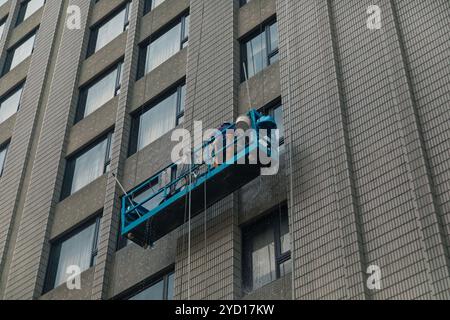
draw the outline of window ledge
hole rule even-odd
[[[292,284],[291,280],[293,275],[290,273],[285,276],[270,283],[263,287],[253,291],[253,292],[246,294],[242,298],[242,300],[292,300]]]

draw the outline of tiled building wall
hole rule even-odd
[[[407,6],[400,1],[378,1],[382,11],[383,29],[371,30],[365,27],[368,16],[364,11],[373,2],[329,1],[320,4],[314,1],[290,2],[290,6],[280,1],[278,5],[282,53],[281,74],[286,123],[292,120],[293,131],[287,139],[293,150],[294,205],[291,209],[295,239],[295,256],[294,293],[296,298],[346,298],[351,297],[380,299],[393,298],[448,298],[448,234],[445,230],[447,214],[439,197],[445,193],[445,177],[439,185],[443,190],[436,192],[435,179],[443,179],[434,173],[427,142],[426,116],[422,114],[418,93],[425,94],[424,90],[415,85],[421,79],[413,77],[421,68],[418,64],[414,72],[410,61],[420,59],[420,52],[413,58],[408,53],[408,36],[418,49],[413,35],[401,26],[402,8],[408,7],[407,20],[414,21],[415,30],[421,28],[419,38],[427,39],[429,50],[421,49],[422,59],[430,59],[428,72],[429,94],[436,94],[436,99],[422,108],[434,114],[435,119],[444,119],[448,108],[448,98],[442,89],[448,81],[448,72],[440,72],[445,66],[445,50],[431,49],[445,46],[442,31],[445,18],[437,12],[448,12],[448,3],[438,1],[423,12],[418,4]],[[372,292],[364,290],[364,272],[369,265],[379,265],[383,275],[383,290]],[[435,122],[434,137],[444,144],[448,139],[448,127]],[[341,123],[334,132],[335,110],[340,108]],[[334,50],[329,51],[330,32],[332,36]],[[435,161],[445,168],[445,159]],[[333,141],[330,137],[344,137]],[[301,22],[293,25],[294,19]],[[326,81],[337,76],[337,80]]]
[[[83,45],[83,33],[76,30],[70,30],[64,27],[64,33],[62,38],[49,97],[33,168],[18,233],[12,261],[9,271],[5,299],[29,299],[36,298],[41,294],[44,281],[49,250],[49,227],[51,223],[51,213],[59,198],[59,193],[64,170],[63,151],[69,122],[73,119],[74,105],[73,95],[78,72],[79,61]],[[51,37],[55,31],[44,29],[47,23],[55,29],[62,3],[55,0],[47,3],[43,14],[49,14],[48,18],[44,18],[39,35],[48,39],[49,43],[41,47],[38,39],[35,53],[42,49],[51,47]],[[82,25],[86,20],[91,2],[83,0],[75,0],[70,3],[80,6],[82,14]],[[41,76],[45,74],[45,70],[37,70],[33,73],[31,68],[28,76]],[[43,61],[36,61],[36,66],[43,66],[48,59],[48,55]],[[33,55],[32,60],[38,59],[40,55]],[[30,96],[30,100],[34,101],[35,96]]]
[[[186,128],[193,128],[193,121],[202,121],[204,129],[219,127],[224,121],[232,121],[236,115],[239,73],[235,67],[238,44],[235,37],[238,5],[237,1],[209,1],[193,0],[190,7],[191,23],[187,69]],[[177,244],[175,296],[181,299],[234,299],[238,294],[235,278],[239,272],[239,260],[235,257],[240,251],[240,237],[237,222],[237,208],[236,195],[231,195],[206,211],[207,217],[203,213],[191,223],[192,234],[189,242],[189,224],[180,230],[181,235]]]
[[[276,282],[273,288],[254,293],[253,297],[263,298],[275,295],[297,299],[350,299],[449,298],[450,184],[449,165],[449,71],[448,28],[450,5],[446,0],[429,1],[409,0],[350,1],[338,0],[253,0],[241,9],[238,0],[168,0],[142,18],[143,0],[134,0],[129,29],[93,56],[84,59],[90,27],[124,4],[126,0],[70,0],[64,1],[48,0],[44,10],[22,26],[12,27],[19,1],[11,0],[8,23],[0,43],[2,66],[8,44],[16,40],[43,15],[34,55],[13,73],[0,79],[1,90],[27,76],[22,110],[0,127],[0,139],[12,140],[4,175],[0,181],[0,291],[6,299],[29,299],[41,297],[51,241],[98,212],[103,212],[96,266],[83,273],[83,290],[78,293],[68,292],[61,286],[41,298],[104,299],[115,297],[163,270],[175,268],[175,299],[241,299],[241,224],[255,218],[281,201],[288,199],[294,263],[291,286],[290,275]],[[111,175],[106,175],[59,203],[66,156],[73,154],[108,130],[115,130],[111,167],[128,190],[166,165],[169,160],[170,133],[134,155],[128,157],[130,114],[185,78],[187,89],[185,123],[181,127],[192,129],[194,121],[202,120],[205,128],[217,127],[223,122],[232,120],[247,107],[245,86],[240,81],[240,39],[276,13],[280,37],[280,61],[249,81],[251,93],[258,108],[281,95],[284,108],[286,133],[286,160],[278,177],[259,179],[210,208],[192,221],[190,242],[187,224],[156,243],[153,249],[145,250],[132,244],[116,252],[120,191]],[[143,78],[135,80],[139,44],[186,10],[190,12],[190,45]],[[119,59],[123,59],[124,75],[121,94],[81,122],[72,127],[79,86],[88,82]],[[82,30],[68,30],[57,17],[70,4],[81,6]],[[367,290],[365,271],[369,265],[379,265],[382,272],[382,291]],[[383,29],[367,30],[367,7],[373,4],[381,6]],[[257,185],[277,190],[257,193]],[[279,79],[282,87],[270,83]]]

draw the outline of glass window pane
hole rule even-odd
[[[94,223],[89,226],[70,238],[59,244],[60,248],[60,252],[55,279],[55,288],[66,281],[68,277],[67,270],[68,267],[74,265],[80,267],[82,272],[90,268],[95,234],[96,224]]]
[[[85,108],[84,117],[85,117],[93,112],[103,105],[115,96],[116,86],[117,73],[117,69],[114,70],[102,78],[97,82],[87,89],[86,104]]]
[[[246,43],[247,63],[247,70],[249,78],[253,76],[259,72],[267,66],[266,47],[265,34],[263,33],[255,37],[251,40]]]
[[[288,215],[284,213],[280,215],[280,234],[281,240],[280,238],[281,248],[281,253],[283,254],[289,252],[291,249],[289,226]]]
[[[174,284],[174,273],[173,273],[168,276],[168,281],[167,296],[167,300],[173,300]]]
[[[280,264],[280,277],[283,277],[288,274],[292,272],[292,264],[291,260],[289,260]]]
[[[158,6],[166,0],[152,0],[152,4],[151,8],[152,10]]]
[[[5,24],[4,20],[3,22],[0,22],[0,39],[2,37],[4,29]]]
[[[7,152],[7,147],[2,148],[4,149],[0,149],[0,176],[2,175],[5,161]]]
[[[27,3],[26,8],[25,14],[23,20],[25,20],[29,17],[34,13],[40,9],[44,4],[45,0],[32,0]]]
[[[108,141],[109,140],[105,139],[94,147],[79,157],[75,161],[75,165],[72,184],[71,193],[73,193],[79,190],[93,181],[99,177],[104,174],[105,158]]]
[[[283,112],[283,108],[284,107],[280,106],[276,108],[275,108],[273,112],[273,116],[277,124],[277,127],[279,131],[279,139],[283,139],[284,137],[284,123]]]
[[[180,113],[183,113],[185,110],[185,106],[186,90],[186,85],[183,85],[181,88],[181,95],[180,100],[181,98],[180,105]]]
[[[134,296],[129,299],[130,300],[163,300],[164,286],[164,280],[162,280],[148,288]]]
[[[4,122],[6,120],[16,113],[18,111],[23,88],[22,87],[16,91],[8,97],[3,101],[1,102],[0,107],[0,123]]]
[[[181,48],[181,22],[149,44],[147,48],[147,52],[145,68],[145,72],[147,73],[151,71],[160,65],[171,57],[178,52]]]
[[[269,28],[270,36],[270,51],[272,52],[278,49],[278,43],[279,39],[278,36],[278,32],[277,23],[273,23]]]
[[[276,260],[275,251],[274,234],[272,225],[266,224],[262,230],[252,238],[252,270],[253,290],[260,288],[277,279],[276,270]]]
[[[9,70],[11,70],[31,55],[33,50],[35,39],[35,34],[34,34],[23,43],[15,49],[14,48],[13,56]]]
[[[190,26],[190,17],[189,15],[185,17],[184,28],[183,34],[184,38],[187,38],[189,36]],[[185,42],[184,47],[188,44],[186,43]]]
[[[142,149],[175,127],[176,121],[177,94],[174,93],[159,103],[143,114],[140,118],[138,141],[138,151]]]
[[[95,52],[99,50],[114,39],[124,31],[124,27],[125,19],[126,9],[123,9],[122,11],[113,17],[107,22],[101,26],[98,30],[97,41],[96,40]]]

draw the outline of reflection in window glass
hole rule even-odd
[[[0,21],[0,38],[1,38],[3,34],[4,28],[6,21]]]
[[[37,11],[44,5],[45,1],[46,0],[30,0],[26,5],[26,7],[22,21],[26,20],[29,17]]]
[[[109,171],[112,142],[112,132],[109,135],[85,151],[73,158],[67,161],[66,171],[61,199],[64,199],[94,181],[105,173]]]
[[[146,108],[134,118],[133,122],[132,142],[130,148],[130,155],[141,150],[180,124],[183,120],[184,113],[185,85],[179,87],[157,103]]]
[[[14,68],[19,64],[26,59],[32,54],[34,46],[35,40],[35,34],[33,34],[23,42],[19,45],[10,51],[9,50],[8,55],[6,61],[4,73],[6,73]]]
[[[173,273],[168,276],[168,281],[167,296],[167,300],[173,300],[174,292],[174,273]]]
[[[157,283],[151,286],[133,297],[129,299],[131,300],[163,300],[164,286],[164,280],[162,280]]]
[[[119,65],[117,68],[107,74],[102,78],[86,89],[82,94],[82,100],[80,108],[84,108],[83,114],[79,117],[80,119],[85,117],[92,113],[107,102],[113,98],[117,95],[120,88],[121,68]]]
[[[68,267],[73,266],[78,266],[81,272],[85,271],[94,265],[97,252],[98,229],[100,220],[100,218],[96,218],[94,222],[90,222],[88,225],[78,229],[62,239],[52,243],[49,263],[49,267],[46,278],[45,289],[46,292],[66,282],[71,273],[68,273]]]
[[[244,282],[243,285],[244,291],[248,293],[260,288],[292,272],[291,254],[287,207],[282,205],[273,213],[254,224],[243,229],[243,258],[244,262],[243,277]]]
[[[94,147],[75,160],[75,166],[74,170],[72,186],[71,191],[72,194],[79,190],[83,187],[87,185],[94,180],[104,174],[105,161],[105,157],[107,146],[107,140],[104,140]]]
[[[4,147],[0,147],[0,177],[2,176],[3,172],[3,170],[6,158],[7,152],[8,147],[6,146]]]
[[[161,64],[180,50],[180,45],[181,29],[179,24],[162,35],[148,46],[147,53],[145,72],[147,73],[151,71]]]
[[[174,273],[170,273],[157,280],[156,282],[152,281],[150,285],[137,293],[128,298],[128,300],[173,300],[174,278]]]
[[[91,34],[91,40],[89,51],[88,53],[89,55],[99,50],[105,46],[113,40],[128,28],[131,10],[131,3],[128,3],[122,10],[105,22],[93,30]]]
[[[21,88],[17,89],[12,93],[5,98],[1,100],[0,101],[0,123],[4,122],[6,120],[16,113],[19,109],[20,103],[23,87],[19,87]]]
[[[262,32],[254,36],[242,44],[244,64],[242,72],[242,80],[245,80],[245,72],[247,72],[248,79],[253,76],[278,60],[278,51],[279,53],[278,44],[278,32],[277,23],[275,22],[262,28]]]
[[[183,16],[178,24],[177,24],[165,32],[145,46],[141,47],[140,60],[139,77],[153,70],[178,52],[183,48],[187,46],[189,29],[189,16]]]
[[[139,126],[138,150],[141,150],[148,145],[175,127],[177,100],[176,94],[172,94],[142,115]]]
[[[253,290],[260,288],[276,279],[275,256],[275,250],[274,235],[270,223],[262,231],[253,238],[252,245],[252,264],[253,286]]]
[[[145,14],[149,12],[158,6],[166,0],[145,0],[144,13]]]
[[[58,265],[55,280],[55,287],[67,281],[68,275],[66,272],[68,267],[72,265],[80,266],[82,272],[86,270],[91,266],[91,258],[95,233],[95,224],[93,224],[88,227],[64,242],[60,243],[58,248],[60,252],[58,261]]]

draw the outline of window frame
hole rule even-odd
[[[109,14],[104,18],[89,29],[90,30],[90,34],[88,46],[86,56],[88,58],[105,47],[105,46],[96,51],[96,46],[98,38],[99,29],[106,24],[118,14],[125,9],[125,14],[122,33],[129,29],[130,21],[130,14],[132,2],[130,1],[125,4],[121,6]],[[114,41],[117,37],[110,41]]]
[[[271,48],[271,40],[270,27],[273,25],[278,23],[276,16],[269,19],[263,23],[257,28],[242,38],[240,42],[241,46],[241,64],[240,68],[241,72],[241,83],[246,81],[245,69],[244,71],[243,63],[246,66],[248,79],[252,78],[257,74],[273,64],[274,63],[270,63],[271,58],[279,54],[279,42],[277,48]],[[261,70],[251,76],[248,75],[247,43],[250,41],[264,32],[265,50],[265,57],[266,66]],[[278,29],[278,24],[276,28]]]
[[[2,19],[0,19],[0,28],[2,28],[0,34],[0,39],[2,38],[5,31],[6,24],[8,16],[7,16]]]
[[[27,59],[33,55],[36,43],[39,26],[28,33],[19,41],[7,50],[4,64],[3,65],[2,72],[2,76],[6,75],[8,73]],[[31,38],[34,36],[35,37],[30,55],[26,58],[20,63],[16,65],[13,69],[11,69],[13,58],[14,60],[15,53],[17,49]]]
[[[140,126],[140,118],[147,112],[172,95],[177,93],[176,104],[176,114],[175,116],[176,122],[173,129],[182,124],[181,120],[185,114],[185,110],[180,108],[183,104],[182,97],[182,87],[186,85],[185,80],[183,80],[175,84],[159,95],[154,99],[140,108],[135,111],[131,114],[131,125],[129,146],[128,157],[139,152],[138,147],[138,141]]]
[[[98,255],[98,244],[100,229],[100,223],[102,218],[102,214],[95,214],[94,217],[89,218],[83,222],[74,227],[70,230],[58,237],[50,241],[50,252],[46,274],[45,280],[44,291],[43,293],[46,293],[56,288],[55,284],[56,278],[56,273],[58,269],[58,265],[59,259],[61,255],[61,245],[65,242],[69,240],[76,235],[89,227],[95,224],[95,228],[92,246],[90,262],[90,268],[92,268],[95,264],[96,259]]]
[[[0,145],[0,153],[3,152],[5,152],[4,158],[3,162],[0,167],[0,179],[3,175],[5,166],[7,159],[10,143],[10,141],[8,141]]]
[[[136,81],[144,77],[149,73],[153,71],[154,69],[147,73],[145,69],[147,60],[147,54],[149,47],[153,42],[157,40],[163,35],[179,24],[181,29],[180,36],[180,47],[178,53],[184,49],[188,45],[189,39],[189,31],[186,35],[186,21],[190,15],[190,11],[185,11],[179,15],[166,25],[146,39],[139,44],[139,49],[137,70]],[[170,59],[169,57],[165,62]]]
[[[143,14],[144,16],[152,11],[160,5],[154,7],[155,0],[145,0],[144,3],[144,9]],[[165,0],[161,3],[162,4]]]
[[[80,157],[88,152],[94,148],[103,141],[107,140],[106,151],[104,157],[104,163],[103,174],[105,174],[109,171],[109,167],[111,163],[111,152],[113,136],[114,132],[110,131],[95,140],[91,143],[79,151],[72,155],[66,158],[66,165],[61,193],[60,201],[62,201],[70,196],[86,187],[87,185],[73,193],[72,192],[72,186],[74,177],[76,160]]]
[[[170,267],[165,269],[150,277],[138,284],[127,290],[123,293],[117,296],[114,300],[129,300],[139,294],[143,292],[153,286],[162,281],[164,282],[163,295],[163,301],[171,301],[168,298],[169,286],[168,288],[169,282],[169,276],[173,275],[175,281],[175,270],[174,265]]]
[[[30,17],[35,13],[45,6],[46,2],[45,0],[43,4],[38,10],[37,10],[32,14],[29,17],[25,18],[25,16],[29,3],[33,0],[29,0],[25,1],[22,1],[19,6],[19,9],[16,20],[15,27],[19,26],[20,24]]]
[[[281,108],[283,113],[283,119],[282,119],[284,122],[284,111],[283,104],[281,98],[278,98],[264,106],[260,109],[260,112],[266,115],[273,116],[271,117],[275,118],[274,112],[277,108]],[[280,147],[285,144],[285,134],[281,137],[280,138],[279,143]]]
[[[20,110],[22,99],[24,90],[25,82],[27,81],[22,81],[4,94],[4,95],[0,97],[0,111],[1,113],[2,104],[17,92],[17,91],[22,90],[21,93],[19,100],[19,102],[15,114]],[[10,118],[6,118],[3,122],[0,122],[0,124],[3,123],[9,119]]]
[[[252,239],[261,232],[268,223],[271,227],[274,236],[275,266],[276,280],[281,279],[281,270],[280,266],[284,263],[290,261],[292,256],[291,252],[292,248],[286,252],[281,252],[281,226],[279,217],[286,214],[289,224],[289,215],[287,205],[285,202],[268,211],[263,217],[262,217],[248,224],[242,228],[242,274],[243,290],[248,293],[254,292],[260,288],[255,289],[253,282],[253,275],[252,271],[253,267],[252,260]]]
[[[76,114],[75,113],[74,125],[89,116],[90,114],[85,116],[86,106],[87,99],[89,90],[96,84],[109,74],[116,70],[117,70],[115,85],[114,95],[111,99],[119,95],[121,91],[122,83],[123,60],[120,60],[98,75],[93,79],[79,88],[79,95]],[[96,111],[100,109],[103,105],[102,105],[92,112],[91,114]]]

